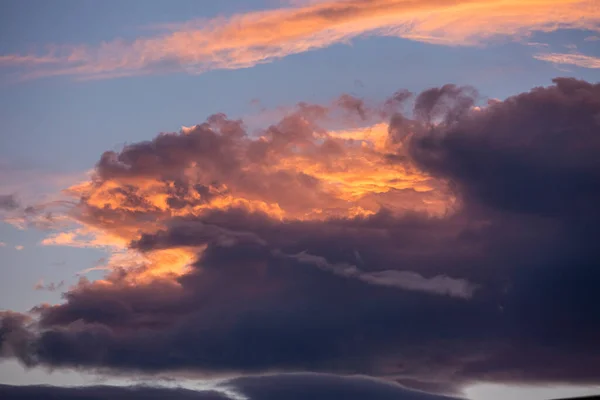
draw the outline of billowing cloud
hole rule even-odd
[[[225,374],[305,371],[376,376],[432,392],[456,392],[463,386],[476,381],[597,383],[600,366],[597,248],[600,193],[600,85],[559,77],[552,86],[538,88],[479,108],[475,89],[450,85],[427,90],[414,97],[412,113],[400,113],[410,96],[401,91],[379,106],[345,96],[327,106],[302,104],[279,122],[255,134],[247,134],[243,123],[217,114],[198,126],[102,154],[92,179],[68,190],[78,201],[68,217],[80,225],[69,234],[52,236],[54,245],[104,245],[117,251],[107,263],[110,270],[104,278],[93,282],[83,279],[65,293],[63,303],[36,307],[29,315],[5,314],[0,328],[3,354],[17,357],[28,365],[120,371]]]
[[[47,54],[6,54],[0,57],[0,65],[18,67],[23,78],[59,75],[67,75],[85,79],[117,77],[162,72],[180,72],[201,73],[208,70],[244,68],[295,54],[346,42],[360,36],[393,36],[425,42],[446,45],[475,45],[497,37],[516,37],[526,36],[535,31],[552,31],[563,28],[599,31],[600,13],[595,0],[508,0],[428,0],[422,1],[392,0],[355,0],[337,1],[331,0],[305,3],[291,7],[247,13],[158,27],[161,32],[155,36],[140,38],[133,41],[116,40],[103,43],[99,46],[73,45],[52,46]]]
[[[550,62],[557,64],[574,65],[579,67],[586,68],[596,69],[600,68],[600,57],[591,56],[577,53],[540,53],[533,56],[537,59]]]

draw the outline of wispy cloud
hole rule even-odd
[[[0,209],[5,210],[13,210],[19,207],[19,204],[16,198],[13,194],[8,194],[10,195],[0,195]]]
[[[458,298],[470,299],[473,295],[478,286],[464,279],[455,279],[445,275],[438,275],[428,279],[417,273],[411,271],[391,270],[386,270],[371,272],[364,272],[354,265],[345,263],[333,264],[328,262],[326,258],[310,254],[305,251],[289,257],[303,263],[311,264],[323,270],[328,271],[340,276],[357,279],[370,284],[384,286],[399,288],[405,290],[422,292],[439,295],[445,295]]]
[[[0,56],[0,66],[18,67],[16,72],[21,79],[61,75],[73,76],[79,79],[96,79],[165,72],[201,73],[208,70],[244,68],[271,61],[290,55],[345,42],[362,35],[401,37],[418,41],[447,45],[477,45],[493,37],[526,36],[533,31],[553,31],[561,28],[584,29],[600,32],[600,10],[595,0],[426,0],[417,2],[404,0],[338,1],[301,2],[289,7],[161,26],[157,35],[131,41],[115,40],[95,46],[81,45],[54,46],[46,54],[8,54]]]
[[[34,286],[34,290],[36,290],[40,291],[44,290],[52,292],[56,291],[60,289],[64,286],[65,282],[61,280],[60,282],[56,283],[52,282],[47,284],[45,284],[43,280],[39,280]]]
[[[600,68],[600,57],[589,56],[587,55],[575,53],[542,53],[534,55],[534,57],[539,60],[550,62],[558,64],[563,64],[574,65],[579,67],[586,68],[596,69]]]

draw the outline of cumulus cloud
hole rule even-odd
[[[600,16],[595,0],[549,0],[542,2],[536,0],[512,1],[500,0],[430,0],[417,2],[402,0],[331,0],[303,3],[288,7],[247,13],[177,24],[169,24],[158,27],[160,33],[155,36],[139,38],[133,41],[117,40],[104,42],[97,47],[82,45],[54,45],[48,54],[7,54],[0,56],[0,66],[15,66],[20,69],[24,78],[59,75],[68,75],[80,78],[109,78],[161,72],[180,72],[201,73],[208,70],[243,68],[272,61],[289,55],[327,47],[337,43],[343,43],[360,36],[394,36],[424,42],[446,45],[475,45],[497,37],[523,37],[535,31],[552,31],[563,28],[598,31]]]
[[[415,94],[412,113],[402,113],[410,97],[404,91],[378,105],[347,97],[326,106],[302,104],[278,123],[249,136],[242,122],[218,115],[179,133],[167,134],[102,155],[91,180],[68,190],[78,200],[69,215],[80,231],[53,244],[80,245],[104,243],[117,249],[105,278],[92,282],[84,279],[64,293],[63,303],[39,306],[26,315],[6,314],[0,326],[3,355],[17,357],[29,365],[141,372],[176,371],[217,375],[305,371],[379,376],[415,388],[448,393],[475,381],[597,383],[600,365],[597,242],[599,222],[600,183],[600,85],[560,77],[552,84],[479,107],[475,89],[448,85]]]

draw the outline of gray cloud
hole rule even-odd
[[[8,195],[0,195],[0,210],[4,210],[11,211],[17,209],[20,205],[17,199],[14,194],[10,194]]]

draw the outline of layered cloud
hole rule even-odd
[[[67,400],[84,398],[105,399],[158,399],[165,398],[183,400],[191,399],[202,400],[274,400],[278,399],[301,400],[307,399],[326,400],[359,399],[365,398],[376,400],[458,400],[453,398],[409,390],[401,386],[363,377],[342,377],[330,375],[306,374],[287,374],[285,375],[266,375],[240,378],[225,382],[213,390],[194,390],[178,388],[139,387],[103,387],[59,388],[43,386],[21,387],[0,385],[0,393],[6,400],[17,399],[59,398]]]
[[[33,54],[7,54],[0,56],[0,65],[18,68],[23,79],[45,76],[67,75],[85,79],[117,77],[162,72],[178,72],[201,73],[208,70],[244,68],[302,52],[347,42],[359,36],[394,36],[418,41],[447,45],[476,45],[500,37],[522,37],[537,31],[552,31],[563,28],[600,31],[600,11],[595,0],[427,0],[421,1],[395,0],[348,0],[309,2],[293,7],[251,12],[206,20],[160,26],[158,34],[130,41],[114,40],[95,46],[83,45],[52,45],[47,53]]]
[[[429,89],[413,97],[401,90],[382,104],[369,104],[346,95],[327,106],[301,104],[277,124],[249,134],[241,121],[215,114],[202,124],[127,146],[119,152],[104,152],[91,180],[69,189],[78,202],[69,215],[78,228],[49,237],[47,244],[109,247],[118,252],[108,262],[109,273],[100,281],[83,280],[64,294],[64,303],[39,306],[28,315],[5,313],[1,320],[2,353],[30,365],[117,371],[223,374],[304,371],[373,375],[430,391],[451,392],[476,381],[597,383],[600,366],[597,240],[599,233],[600,171],[600,85],[560,77],[551,85],[479,107],[475,89],[450,85]]]
[[[0,385],[0,394],[4,399],[11,400],[22,399],[20,400],[47,398],[71,400],[90,399],[106,399],[141,400],[165,398],[183,400],[231,400],[231,398],[220,393],[208,391],[196,391],[181,389],[173,389],[150,387],[104,387],[100,386],[80,387],[20,386],[16,386]]]

